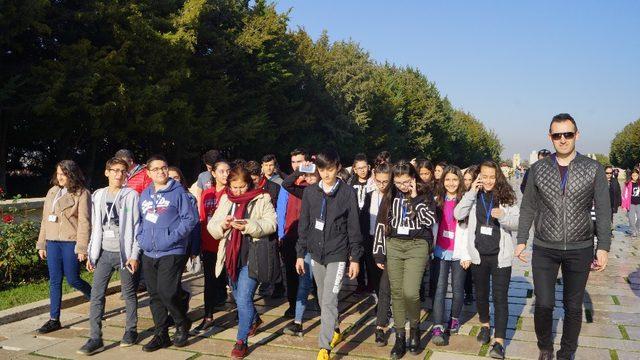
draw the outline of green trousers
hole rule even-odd
[[[396,332],[405,332],[405,320],[408,319],[412,329],[417,328],[420,314],[420,301],[419,292],[422,279],[428,260],[429,248],[428,242],[423,239],[405,240],[407,239],[388,238],[386,241],[386,253],[387,257],[386,264],[390,283],[393,315]]]

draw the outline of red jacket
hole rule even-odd
[[[218,249],[219,239],[214,239],[207,229],[207,225],[218,206],[220,199],[225,192],[225,188],[217,193],[214,185],[212,188],[207,189],[202,192],[199,211],[199,216],[201,228],[201,250],[209,252],[217,253]]]
[[[136,165],[130,174],[127,180],[126,186],[133,189],[140,195],[145,188],[149,186],[152,182],[151,178],[147,175],[146,167],[143,165]]]

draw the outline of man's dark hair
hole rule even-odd
[[[291,151],[290,155],[291,157],[301,155],[305,156],[304,157],[305,161],[310,161],[311,159],[309,152],[304,149],[300,148],[297,148],[292,151]]]
[[[261,165],[256,161],[251,160],[246,163],[245,168],[246,169],[248,170],[251,175],[256,176],[261,176]]]
[[[340,166],[340,158],[336,150],[331,149],[327,149],[317,154],[315,161],[315,163],[318,169],[325,169],[334,166]]]
[[[269,162],[274,161],[274,163],[277,167],[278,163],[276,157],[274,154],[267,154],[262,157],[261,162],[263,164]]]
[[[129,171],[128,163],[124,160],[122,158],[114,157],[107,161],[105,166],[105,170],[109,170],[112,166],[116,165],[120,165],[124,166],[125,170]]]
[[[116,158],[130,160],[134,162],[135,162],[135,159],[132,152],[130,150],[126,149],[121,149],[117,151],[114,156]]]
[[[562,122],[569,121],[574,125],[574,128],[577,133],[578,130],[577,125],[574,119],[570,114],[566,113],[562,113],[555,115],[552,119],[549,128],[549,132],[551,135],[551,127],[554,123],[558,123]]]
[[[147,159],[146,165],[148,169],[150,165],[153,161],[162,161],[166,163],[164,164],[168,164],[168,162],[166,158],[163,155],[159,154],[155,154],[151,156]]]
[[[363,161],[368,164],[368,162],[366,154],[362,153],[359,153],[354,156],[353,166],[354,164],[354,167],[356,163],[360,161]]]
[[[604,167],[605,171],[608,169],[612,169],[613,171],[613,166],[611,165],[607,165]]]
[[[246,159],[238,158],[232,161],[232,168],[238,167],[245,168],[247,163]]]
[[[208,151],[202,156],[202,159],[205,164],[213,167],[222,157],[220,151],[213,149]]]

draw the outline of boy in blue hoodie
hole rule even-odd
[[[150,297],[150,306],[155,326],[154,338],[143,347],[144,351],[150,352],[170,346],[172,342],[169,337],[167,319],[169,313],[174,320],[176,327],[173,343],[176,347],[186,346],[191,323],[187,316],[188,304],[188,294],[181,289],[182,273],[188,258],[187,250],[189,246],[191,232],[198,223],[198,218],[195,216],[189,195],[184,189],[182,185],[169,177],[168,164],[164,157],[156,155],[147,160],[147,171],[153,183],[142,192],[139,203],[140,219],[140,226],[136,237],[140,247],[144,252],[142,264]]]

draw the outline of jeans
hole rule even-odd
[[[76,241],[52,241],[46,240],[47,263],[49,275],[50,305],[50,315],[51,319],[59,320],[60,316],[62,299],[62,282],[63,276],[66,277],[68,284],[77,290],[81,291],[89,301],[91,294],[91,286],[85,281],[80,278],[79,273],[80,269],[79,262],[75,253]]]
[[[480,257],[481,261],[480,265],[472,264],[471,267],[473,274],[474,285],[476,289],[476,302],[480,323],[490,323],[489,304],[490,283],[493,297],[494,311],[494,322],[495,330],[494,337],[504,339],[506,335],[506,331],[509,313],[508,308],[508,292],[512,269],[511,267],[498,268],[498,255],[489,256],[481,255]]]
[[[255,308],[253,300],[258,283],[255,279],[248,276],[248,266],[243,266],[240,270],[237,280],[234,282],[230,280],[230,284],[232,289],[237,308],[239,320],[238,325],[238,331],[236,339],[241,340],[246,344],[251,326],[257,318],[257,312]]]
[[[332,350],[330,345],[334,331],[339,325],[338,298],[345,274],[346,262],[334,262],[323,265],[312,260],[312,265],[313,275],[318,288],[318,298],[321,310],[321,317],[320,332],[318,336],[319,347],[323,349]]]
[[[393,313],[395,328],[397,333],[404,333],[405,329],[405,322],[407,318],[412,329],[417,328],[419,320],[420,304],[419,292],[422,278],[427,264],[429,251],[429,245],[427,241],[423,239],[413,239],[409,240],[405,239],[389,238],[386,243],[387,245],[387,261],[386,266],[391,286],[391,293]]]
[[[630,230],[632,234],[636,235],[639,233],[640,229],[640,205],[635,205],[631,204],[629,210],[627,214],[628,217]]]
[[[153,258],[143,255],[142,264],[145,273],[147,289],[150,299],[150,308],[155,326],[155,335],[165,335],[168,329],[167,324],[168,313],[172,316],[177,327],[184,326],[189,320],[187,316],[189,295],[181,286],[182,274],[187,261],[187,255],[168,255],[157,258]]]
[[[391,304],[391,294],[389,278],[386,268],[382,271],[377,289],[378,302],[376,309],[376,325],[383,328],[389,326],[389,311]]]
[[[436,257],[434,261],[435,278],[437,279],[437,285],[434,298],[432,318],[435,325],[442,325],[444,320],[445,298],[447,292],[449,273],[451,273],[452,286],[452,295],[451,318],[458,319],[463,305],[464,287],[466,272],[462,267],[459,260],[443,260]]]
[[[226,280],[222,274],[218,277],[215,276],[215,270],[217,254],[213,252],[203,251],[201,257],[203,265],[204,283],[204,318],[211,318],[214,312],[214,308],[217,304],[226,300]]]
[[[569,359],[576,350],[582,323],[582,307],[586,285],[590,271],[590,267],[593,257],[593,247],[575,250],[562,250],[550,249],[534,245],[532,257],[532,268],[535,298],[534,324],[540,350],[553,350],[552,328],[553,324],[553,312],[555,304],[555,286],[560,266],[562,268],[563,288],[563,303],[564,313],[563,330],[560,349],[557,355],[557,359]]]
[[[311,257],[309,253],[306,253],[304,259],[304,267],[305,273],[299,276],[299,284],[297,294],[295,311],[295,315],[294,322],[301,324],[303,319],[304,312],[307,306],[308,298],[313,286],[313,276],[311,262]]]
[[[120,254],[117,252],[103,251],[98,259],[95,267],[91,292],[90,315],[89,319],[90,323],[90,339],[102,339],[102,333],[101,328],[104,312],[106,300],[105,296],[108,285],[112,275],[116,270],[120,270],[121,286],[121,291],[125,300],[126,320],[125,327],[125,331],[137,331],[137,309],[138,303],[136,294],[138,283],[138,272],[132,274],[125,268],[121,268]]]

